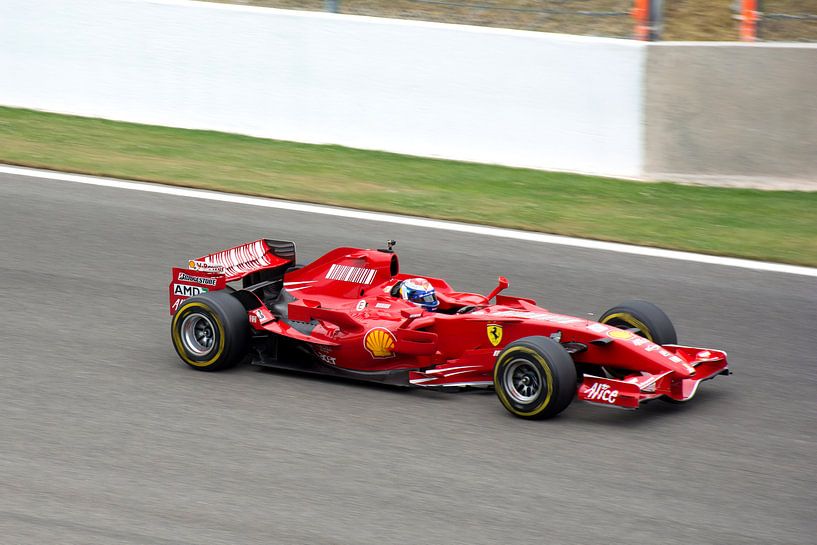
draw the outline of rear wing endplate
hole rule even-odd
[[[210,291],[222,290],[226,287],[226,283],[242,279],[244,287],[261,282],[282,278],[285,270],[295,263],[296,252],[294,243],[289,241],[281,241],[266,239],[261,239],[254,241],[188,261],[188,269],[173,268],[169,292],[170,314],[175,314],[184,299]]]

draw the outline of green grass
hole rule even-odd
[[[430,159],[379,152],[260,139],[224,133],[166,128],[52,114],[0,107],[0,162],[343,206],[432,217],[708,253],[817,266],[817,193],[769,191],[688,186],[666,183],[642,183],[607,178]]]

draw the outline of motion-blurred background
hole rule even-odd
[[[0,0],[0,292],[0,544],[208,544],[468,544],[617,543],[789,545],[815,543],[817,496],[817,353],[814,346],[817,300],[817,46],[815,0],[458,0],[201,2],[180,0]],[[404,272],[445,278],[457,290],[486,293],[505,274],[515,295],[530,297],[555,312],[584,316],[633,298],[651,300],[670,314],[682,343],[727,350],[734,375],[706,383],[686,405],[650,404],[637,411],[608,411],[576,402],[555,420],[535,424],[510,417],[491,393],[456,395],[423,390],[409,392],[242,366],[222,373],[195,373],[179,361],[170,343],[167,291],[171,266],[260,237],[295,241],[303,263],[337,246],[377,247],[394,237]],[[475,223],[696,252],[694,256],[562,238],[546,243],[477,228],[461,232],[413,220],[283,204],[283,210],[219,195],[42,171],[22,166]]]
[[[751,25],[746,31],[748,37],[772,41],[817,41],[817,4],[811,0],[543,0],[397,0],[393,1],[349,0],[322,0],[302,1],[280,0],[211,0],[240,4],[302,10],[326,11],[370,16],[399,18],[596,36],[631,37],[634,33],[632,18],[643,18],[654,27],[652,39],[720,41],[737,40],[741,35],[741,25],[746,18]]]

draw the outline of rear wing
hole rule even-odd
[[[291,264],[295,263],[295,246],[293,242],[259,239],[259,240],[207,255],[190,261],[188,265],[191,270],[223,274],[228,282],[240,279],[261,271],[273,271],[281,267],[281,273]],[[258,282],[250,280],[250,284]]]
[[[225,289],[226,283],[242,279],[244,287],[264,281],[280,279],[288,268],[295,263],[296,251],[294,242],[263,239],[254,241],[188,261],[188,269],[174,268],[169,290],[170,314],[174,314],[183,300],[206,292]]]

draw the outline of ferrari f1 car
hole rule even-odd
[[[724,351],[678,345],[672,321],[656,305],[643,301],[630,301],[609,309],[596,321],[553,313],[539,306],[531,299],[500,294],[509,284],[503,276],[488,295],[457,292],[442,279],[403,274],[391,240],[385,249],[337,248],[305,266],[296,265],[296,250],[293,242],[263,239],[189,261],[189,269],[174,268],[169,286],[172,342],[180,358],[194,370],[216,371],[249,359],[253,364],[414,387],[454,390],[472,387],[493,388],[503,406],[515,416],[532,419],[551,418],[567,408],[574,398],[598,405],[634,409],[642,403],[657,399],[683,403],[694,396],[701,382],[729,372]],[[415,302],[400,296],[407,282],[422,281],[432,296]],[[241,281],[240,288],[227,284]]]

